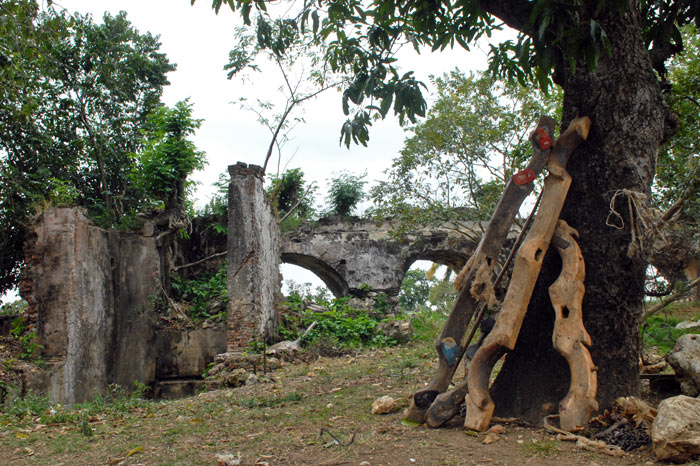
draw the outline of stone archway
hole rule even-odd
[[[393,234],[393,225],[390,221],[382,222],[366,219],[339,217],[329,217],[314,223],[303,223],[299,229],[283,235],[280,248],[282,261],[298,265],[313,272],[322,279],[336,296],[352,295],[363,298],[370,290],[397,296],[404,276],[411,264],[417,260],[428,260],[446,265],[457,271],[463,267],[476,245],[450,225],[413,231],[400,237]],[[476,222],[470,222],[474,232],[480,228]]]
[[[303,254],[291,253],[282,253],[281,258],[283,263],[295,265],[311,271],[320,279],[321,279],[335,297],[342,297],[347,295],[350,290],[346,280],[333,268],[318,258],[313,256]]]

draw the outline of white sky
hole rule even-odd
[[[229,51],[236,46],[232,29],[241,23],[239,16],[223,6],[218,16],[213,13],[210,0],[198,0],[192,7],[189,0],[56,0],[53,4],[71,12],[90,13],[96,22],[100,22],[105,11],[115,15],[122,10],[127,11],[127,17],[139,31],[160,35],[161,49],[178,69],[168,75],[171,83],[164,91],[164,101],[168,106],[188,97],[193,104],[194,116],[205,120],[193,140],[199,148],[207,153],[208,167],[191,177],[200,183],[197,192],[197,207],[206,204],[215,191],[212,185],[229,165],[240,161],[262,165],[270,139],[268,131],[257,122],[255,114],[241,109],[236,102],[242,96],[254,101],[255,96],[274,101],[281,83],[277,73],[256,73],[254,84],[246,84],[236,77],[228,81],[223,66],[227,63]],[[402,147],[405,136],[395,117],[376,123],[371,127],[369,147],[353,146],[349,149],[339,145],[340,129],[345,117],[342,112],[339,92],[328,91],[315,100],[305,104],[302,112],[297,111],[293,116],[303,116],[307,123],[297,126],[291,136],[293,140],[285,146],[285,157],[295,156],[286,168],[301,168],[307,181],[316,181],[320,188],[317,200],[321,204],[325,196],[326,180],[343,169],[358,174],[367,170],[369,186],[382,176]],[[458,67],[463,71],[485,69],[487,53],[476,47],[469,53],[460,48],[444,53],[425,53],[418,55],[412,50],[403,51],[399,63],[404,71],[413,70],[418,78],[429,85],[429,74],[438,75]],[[320,283],[313,274],[297,267],[284,265],[283,270],[285,277],[300,282]],[[269,168],[268,173],[275,173],[275,168]]]

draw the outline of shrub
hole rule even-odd
[[[191,318],[196,321],[219,318],[225,315],[225,311],[211,313],[210,303],[219,301],[224,307],[228,301],[227,286],[227,278],[226,263],[224,262],[214,274],[209,274],[200,279],[187,279],[178,275],[171,276],[171,285],[173,292],[173,298],[188,304],[188,313]]]

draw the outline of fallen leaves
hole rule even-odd
[[[128,458],[142,451],[143,450],[143,446],[138,446],[134,448],[127,453],[126,458]]]

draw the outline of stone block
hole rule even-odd
[[[657,415],[653,423],[651,433],[654,454],[659,461],[685,462],[700,454],[700,407],[700,399],[681,395],[663,400],[659,405]]]
[[[700,335],[692,334],[681,335],[675,343],[673,351],[668,355],[667,359],[668,363],[672,366],[680,383],[682,393],[688,396],[697,396],[700,392]]]
[[[196,377],[201,376],[215,357],[226,349],[226,332],[223,326],[216,327],[191,329],[161,329],[156,338],[156,351],[157,356],[156,375],[158,379],[181,377]]]

